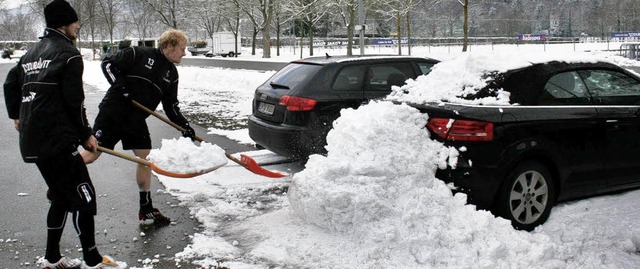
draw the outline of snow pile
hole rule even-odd
[[[199,147],[188,138],[181,137],[177,139],[164,139],[162,140],[160,149],[152,149],[147,159],[161,169],[182,174],[198,173],[210,169],[214,169],[226,165],[227,161],[224,150],[218,146],[205,142],[201,142]]]
[[[466,205],[466,196],[462,194],[453,195],[448,187],[435,177],[435,169],[458,156],[456,150],[447,148],[431,139],[425,128],[427,117],[408,105],[395,105],[389,102],[373,102],[358,109],[343,110],[328,137],[328,156],[314,155],[310,157],[305,170],[295,175],[288,194],[291,209],[304,221],[350,237],[358,246],[341,255],[351,256],[351,261],[360,261],[363,268],[419,267],[440,268],[523,268],[533,264],[539,265],[561,263],[554,259],[554,246],[546,235],[528,233],[514,230],[508,221],[494,216],[486,211],[477,211],[474,205]],[[342,268],[347,266],[333,263],[331,267]]]
[[[505,71],[510,69],[524,67],[532,64],[521,57],[516,57],[507,53],[500,54],[476,53],[465,53],[451,60],[444,61],[435,65],[430,73],[425,76],[421,76],[414,80],[409,79],[406,85],[399,87],[394,87],[392,92],[388,97],[389,100],[414,103],[445,102],[453,102],[467,104],[502,105],[509,105],[509,92],[499,91],[497,97],[484,98],[475,100],[467,100],[461,97],[473,93],[486,86],[488,81],[483,75],[492,71]]]
[[[461,54],[453,59],[441,62],[435,65],[430,73],[425,76],[420,76],[414,80],[409,79],[406,85],[399,87],[393,87],[393,92],[388,96],[388,100],[420,104],[431,103],[450,102],[462,104],[487,105],[509,105],[509,92],[498,90],[497,97],[487,97],[479,99],[469,100],[461,97],[474,93],[488,85],[488,80],[484,75],[493,72],[502,72],[549,61],[559,61],[571,63],[593,63],[600,61],[614,63],[626,63],[622,57],[613,57],[605,55],[596,56],[592,54],[540,53],[520,54],[516,52],[488,53],[477,53],[471,52]]]

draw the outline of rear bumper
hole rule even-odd
[[[263,120],[251,115],[248,122],[249,135],[251,139],[259,145],[278,154],[289,157],[300,158],[305,158],[309,155],[315,153],[320,153],[324,152],[325,137],[317,137],[317,135],[306,127],[282,124],[276,124]]]
[[[502,181],[505,177],[505,170],[498,167],[490,167],[474,165],[473,168],[469,166],[467,161],[461,158],[458,163],[456,169],[449,168],[442,170],[437,170],[436,177],[447,183],[453,183],[455,187],[454,193],[459,192],[467,194],[467,199],[468,203],[474,204],[480,209],[490,209],[501,186]]]

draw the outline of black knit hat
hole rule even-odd
[[[46,6],[44,10],[45,19],[47,27],[52,28],[58,28],[78,21],[78,17],[75,11],[67,1],[61,0],[55,0]]]

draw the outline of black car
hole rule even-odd
[[[508,105],[475,105],[470,102],[448,102],[409,104],[430,115],[427,128],[432,138],[460,150],[456,166],[436,171],[436,176],[446,182],[453,182],[456,190],[468,194],[468,201],[483,209],[489,209],[495,214],[510,220],[516,229],[531,230],[546,221],[555,202],[640,187],[640,77],[614,64],[603,62],[571,62],[547,61],[507,71],[485,73],[486,86],[459,97],[463,100],[476,100],[497,95],[505,91],[510,94]]]
[[[326,136],[334,120],[339,117],[342,108],[355,108],[368,100],[384,97],[391,92],[391,87],[403,85],[406,80],[428,73],[437,60],[421,57],[381,55],[375,56],[332,56],[307,58],[289,63],[256,89],[253,104],[252,114],[249,119],[248,127],[250,137],[259,147],[263,147],[284,156],[296,158],[305,158],[312,153],[325,153]]]

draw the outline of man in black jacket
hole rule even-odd
[[[94,122],[94,133],[101,146],[112,149],[120,140],[124,150],[132,149],[136,156],[146,159],[151,150],[151,141],[149,131],[145,119],[150,115],[132,104],[133,99],[153,111],[161,103],[166,114],[171,121],[184,128],[183,136],[193,138],[195,137],[194,131],[180,111],[177,98],[178,90],[178,74],[175,64],[180,63],[181,59],[185,54],[187,38],[183,32],[175,29],[171,29],[164,32],[159,39],[159,48],[139,47],[128,47],[104,59],[101,66],[104,74],[111,86],[99,106],[100,110]],[[162,214],[158,209],[153,207],[150,195],[151,171],[149,167],[138,165],[136,171],[136,181],[139,188],[140,201],[139,220],[153,220],[155,225],[166,225],[170,223],[170,219]],[[83,151],[82,155],[86,163],[90,163],[94,161],[100,156],[100,152]]]
[[[44,8],[46,27],[43,38],[20,59],[17,66],[10,71],[4,85],[5,100],[9,117],[14,120],[15,126],[19,133],[20,150],[24,161],[28,163],[35,163],[49,188],[47,195],[51,202],[47,218],[47,240],[45,257],[39,261],[41,268],[109,268],[124,268],[127,264],[118,262],[107,256],[101,256],[96,248],[95,237],[94,216],[96,212],[96,198],[94,189],[85,164],[78,151],[80,145],[89,152],[96,152],[97,140],[92,134],[87,119],[84,106],[84,95],[82,78],[83,64],[82,56],[73,44],[80,26],[77,15],[73,8],[65,0],[55,0]],[[79,236],[83,252],[84,262],[61,256],[59,243],[64,229],[68,212],[72,212],[74,225]]]

